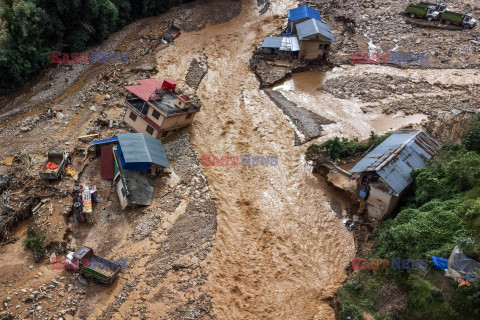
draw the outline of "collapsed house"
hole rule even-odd
[[[125,89],[129,92],[125,102],[126,110],[123,118],[125,122],[138,132],[159,139],[164,138],[180,129],[191,125],[195,114],[200,111],[200,107],[194,105],[189,96],[180,93],[176,91],[177,82],[171,79],[165,78],[162,83],[155,79],[150,79],[136,80],[140,85],[126,86]]]
[[[298,58],[298,54],[300,50],[299,42],[296,36],[284,36],[282,37],[266,37],[262,44],[262,52],[264,53],[278,56],[281,59],[287,59]]]
[[[386,215],[392,212],[412,180],[409,174],[414,170],[425,166],[426,161],[435,156],[439,151],[441,147],[439,143],[422,130],[410,129],[399,129],[378,146],[369,153],[349,171],[357,181],[357,186],[358,196],[365,201],[366,206],[369,217],[380,220]]]
[[[331,45],[335,40],[332,32],[329,26],[325,23],[321,21],[320,13],[316,10],[305,5],[289,10],[288,17],[289,19],[286,34],[276,37],[266,37],[262,44],[262,53],[274,56],[279,59],[299,59],[303,61],[317,61],[321,60],[325,61],[328,59],[328,55]]]
[[[122,210],[129,206],[140,205],[149,206],[153,201],[155,190],[151,177],[160,174],[166,168],[170,168],[166,154],[161,141],[140,133],[119,133],[116,138],[94,141],[90,143],[96,146],[101,145],[101,178],[107,180],[113,180],[116,184],[116,189]]]

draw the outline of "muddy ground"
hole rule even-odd
[[[380,133],[405,126],[425,127],[442,141],[458,141],[478,107],[476,88],[480,83],[477,72],[478,48],[468,41],[478,31],[447,31],[414,27],[395,14],[402,5],[395,1],[342,1],[331,3],[324,1],[304,2],[320,9],[323,17],[331,26],[337,41],[331,56],[337,67],[325,72],[316,71],[296,74],[271,88],[276,96],[282,95],[292,107],[284,113],[259,86],[259,81],[248,66],[252,53],[265,36],[277,33],[284,27],[287,10],[299,4],[295,1],[213,0],[192,3],[175,8],[163,15],[136,22],[110,37],[105,43],[91,50],[129,52],[129,63],[124,65],[60,65],[50,69],[29,84],[20,92],[1,99],[2,112],[0,127],[0,172],[13,172],[14,179],[30,186],[16,185],[11,199],[12,203],[29,193],[37,194],[45,202],[42,211],[20,224],[11,232],[16,238],[0,247],[1,317],[30,318],[33,305],[44,318],[117,319],[335,319],[335,307],[331,300],[347,275],[350,258],[355,255],[354,234],[345,229],[340,220],[349,212],[349,201],[312,173],[312,168],[303,157],[308,144],[298,144],[298,131],[302,124],[292,124],[290,117],[303,118],[315,128],[311,142],[320,143],[334,136],[365,139],[373,132]],[[163,141],[173,170],[154,181],[157,187],[154,203],[149,207],[122,211],[110,182],[99,179],[100,162],[91,152],[85,157],[83,153],[89,141],[78,141],[79,135],[98,134],[95,139],[112,137],[115,133],[131,131],[123,122],[125,85],[134,84],[136,79],[149,77],[178,79],[182,90],[197,97],[203,106],[193,126]],[[78,181],[97,186],[100,202],[95,208],[95,223],[79,225],[68,211],[75,177],[68,177],[53,185],[39,181],[37,168],[46,152],[54,147],[74,152],[73,169],[78,172]],[[80,245],[92,246],[98,255],[113,259],[126,258],[128,266],[111,286],[105,288],[94,284],[80,284],[68,271],[52,269],[48,259],[52,253],[60,256]],[[435,51],[427,65],[386,66],[349,64],[349,50],[368,51],[369,42],[377,46],[378,50]],[[240,156],[244,154],[278,156],[278,166],[200,167],[198,159],[201,154]],[[28,228],[34,225],[45,231],[51,244],[46,259],[36,263],[31,252],[21,247]],[[160,41],[163,30],[172,20],[183,29],[173,45],[163,45]],[[475,16],[480,13],[473,1],[451,1],[448,6],[463,9],[470,3]],[[355,19],[355,33],[347,30],[342,16]],[[47,119],[44,113],[47,106],[58,110],[56,119]],[[21,164],[9,161],[13,156],[29,158]],[[368,241],[368,232],[359,241]]]

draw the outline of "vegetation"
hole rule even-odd
[[[428,162],[426,166],[413,172],[413,190],[395,219],[383,222],[376,232],[375,245],[368,258],[390,259],[394,257],[413,259],[430,259],[434,255],[448,258],[454,246],[458,244],[466,254],[476,260],[480,260],[480,156],[469,143],[475,139],[480,131],[476,122],[464,138],[464,146],[456,145],[446,145],[435,159]],[[340,315],[344,319],[356,319],[365,311],[379,319],[480,319],[480,271],[475,275],[470,287],[466,286],[459,287],[455,281],[444,276],[444,272],[431,268],[427,271],[415,269],[405,270],[361,270],[339,290],[339,296],[343,302]],[[378,292],[382,291],[383,284],[392,280],[404,296],[405,304],[400,310],[382,316],[379,312],[380,306]]]
[[[473,125],[469,131],[465,133],[462,140],[462,144],[464,145],[466,149],[473,151],[480,152],[480,115],[477,115],[474,119]]]
[[[35,256],[45,254],[46,250],[44,242],[45,238],[43,234],[40,232],[34,232],[25,239],[23,241],[23,245],[25,249],[30,249],[34,252]]]
[[[307,150],[307,159],[312,159],[316,155],[321,155],[326,156],[332,159],[337,159],[351,157],[355,155],[360,152],[364,152],[377,146],[381,143],[392,134],[387,132],[387,134],[379,136],[373,134],[366,142],[360,142],[357,140],[351,141],[347,140],[349,139],[336,137],[333,139],[328,140],[320,145],[316,144],[311,144]]]
[[[0,7],[0,20],[3,24],[4,30],[0,40],[0,94],[4,94],[21,86],[29,79],[37,74],[51,63],[51,51],[74,52],[84,51],[87,47],[105,40],[109,35],[129,23],[137,19],[165,12],[171,7],[188,1],[182,0],[57,0],[23,0],[15,2],[11,0],[1,0]]]

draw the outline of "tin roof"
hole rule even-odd
[[[168,168],[170,167],[168,161],[164,148],[160,140],[148,136],[141,133],[119,133],[117,134],[124,158],[126,163],[153,163]]]
[[[161,82],[155,79],[140,79],[142,80],[137,80],[135,81],[141,84],[139,85],[126,86],[125,89],[132,93],[140,98],[145,101],[149,101],[149,98],[152,93],[154,93],[157,88],[161,88],[162,84]],[[173,80],[169,79],[166,80],[174,82]]]
[[[276,48],[280,50],[281,51],[299,51],[300,49],[297,37],[295,36],[286,36],[284,37],[266,37],[262,44],[262,48]]]
[[[412,181],[410,175],[411,171],[425,166],[426,161],[430,159],[438,153],[441,147],[439,143],[422,130],[410,129],[399,129],[368,154],[350,170],[351,173],[364,172],[375,172],[398,194],[402,192]]]
[[[315,19],[311,19],[300,23],[296,26],[299,39],[302,40],[307,37],[316,34],[320,34],[328,39],[324,41],[330,41],[334,43],[335,39],[330,27],[326,24],[319,20]]]
[[[312,18],[316,19],[321,20],[319,11],[316,10],[306,5],[304,5],[299,7],[289,10],[288,16],[290,20],[291,21],[295,21],[306,18]]]

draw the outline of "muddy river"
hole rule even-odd
[[[242,13],[229,22],[182,35],[174,46],[159,53],[158,64],[164,68],[157,77],[184,75],[192,58],[200,51],[207,55],[209,70],[198,90],[203,106],[193,128],[193,143],[198,154],[225,155],[278,155],[278,166],[259,167],[237,166],[203,168],[216,199],[218,214],[218,227],[214,249],[210,259],[210,290],[217,319],[334,319],[334,312],[325,299],[331,298],[346,275],[345,269],[354,253],[353,239],[328,206],[328,200],[303,157],[307,145],[293,148],[293,129],[282,113],[259,88],[259,82],[248,68],[248,61],[255,46],[268,34],[276,31],[284,20],[272,18],[276,14],[281,15],[297,4],[292,1],[274,2],[266,16],[259,16],[256,1],[244,1]],[[319,83],[313,74],[307,74],[303,84],[309,92],[308,82]]]

